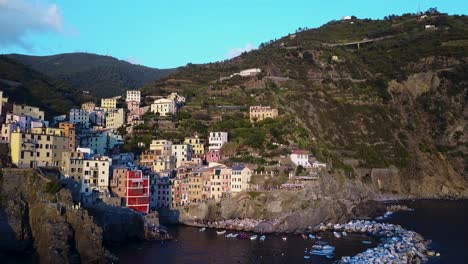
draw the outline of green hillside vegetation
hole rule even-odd
[[[8,97],[10,103],[25,104],[39,107],[44,110],[48,119],[55,115],[68,113],[70,108],[78,106],[82,101],[91,98],[86,98],[78,92],[64,84],[27,67],[5,56],[0,56],[0,79],[5,80],[0,82],[0,90],[4,91],[4,96]],[[13,84],[8,81],[16,82],[19,84]]]
[[[49,56],[30,56],[15,54],[8,55],[9,57],[51,77],[58,79],[78,90],[83,90],[90,91],[94,97],[103,97],[114,96],[123,94],[126,90],[138,88],[146,84],[165,76],[174,71],[171,69],[156,69],[134,64],[108,56],[99,55],[87,53],[69,53]]]
[[[158,95],[178,92],[187,96],[187,104],[183,109],[184,115],[179,114],[176,118],[179,125],[174,133],[181,135],[198,132],[205,136],[206,131],[223,130],[230,132],[231,140],[241,147],[234,148],[239,156],[247,150],[267,156],[273,142],[281,143],[289,149],[296,147],[309,149],[322,161],[333,161],[333,166],[346,170],[348,175],[358,175],[357,168],[398,168],[401,173],[411,178],[421,179],[427,175],[441,174],[440,179],[461,176],[468,177],[468,138],[465,114],[468,98],[466,70],[468,66],[468,48],[466,40],[468,35],[468,16],[453,16],[432,12],[427,17],[411,14],[400,16],[390,16],[383,20],[356,19],[345,21],[334,21],[316,29],[302,30],[279,39],[262,44],[260,48],[228,61],[199,65],[189,64],[168,77],[143,88],[144,95]],[[252,127],[245,111],[249,105],[269,105],[279,108],[282,118],[271,122],[279,131],[268,126],[269,122]],[[248,68],[262,68],[262,73],[255,77],[246,78],[238,77],[221,81],[219,77],[224,77]],[[222,111],[214,111],[213,106],[237,105],[243,108],[240,113],[226,113]],[[374,42],[357,45],[334,46],[329,44],[344,43],[376,38]],[[426,29],[426,25],[434,25],[436,29]],[[271,77],[282,77],[278,81]]]

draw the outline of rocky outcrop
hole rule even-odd
[[[96,225],[85,209],[74,209],[73,203],[70,192],[57,186],[54,182],[30,170],[4,169],[1,179],[0,191],[1,203],[5,213],[7,221],[19,244],[26,243],[32,243],[41,263],[106,263],[116,259],[103,247],[102,229]]]
[[[371,217],[385,213],[385,207],[369,200],[379,197],[373,188],[359,182],[348,180],[332,175],[326,175],[316,182],[306,183],[304,189],[291,191],[285,190],[256,191],[244,192],[229,198],[225,198],[218,202],[214,201],[209,201],[187,206],[179,211],[179,221],[185,224],[251,231],[262,233],[277,232],[301,232],[310,226],[325,222],[343,223],[351,219]],[[230,219],[251,219],[251,221],[242,221],[237,224],[230,221],[221,221]]]

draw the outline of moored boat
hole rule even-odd
[[[250,240],[256,240],[258,236],[259,235],[254,234],[256,235],[252,235],[250,238]]]
[[[199,228],[199,232],[203,232],[207,229],[204,227],[200,229]]]
[[[260,241],[265,241],[266,240],[266,236],[264,235],[263,234],[260,238]]]
[[[226,230],[221,230],[223,231],[216,231],[217,235],[222,235],[226,233]]]
[[[341,233],[337,232],[333,232],[334,236],[337,238],[341,238],[342,237]]]
[[[287,237],[282,237],[283,242],[284,241],[287,241]]]

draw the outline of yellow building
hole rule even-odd
[[[250,120],[251,123],[263,120],[267,118],[271,118],[273,119],[277,117],[278,117],[278,110],[269,106],[250,106],[249,112]]]
[[[117,107],[117,99],[115,98],[105,98],[101,99],[101,107],[105,109],[113,109]]]
[[[21,168],[34,168],[40,166],[59,166],[62,158],[62,153],[69,149],[68,137],[66,137],[63,129],[51,128],[33,128],[23,133],[18,130],[13,132],[11,135],[10,154],[11,152],[12,163]]]
[[[200,154],[204,154],[205,152],[204,145],[202,141],[196,136],[194,137],[186,137],[184,140],[184,144],[188,144],[192,146],[192,154],[195,155]]]
[[[176,162],[174,156],[170,155],[166,155],[168,156],[158,156],[153,162],[153,171],[157,172],[161,172],[175,169],[176,165]]]
[[[199,171],[195,170],[190,173],[188,173],[188,177],[189,185],[188,187],[189,191],[189,202],[198,202],[202,200],[203,190],[203,171]]]
[[[105,119],[106,128],[111,128],[116,129],[124,125],[125,125],[125,114],[124,109],[120,108],[118,109],[112,109],[107,112],[106,121]]]
[[[172,141],[166,140],[152,140],[152,142],[150,145],[150,150],[153,151],[159,151],[161,156],[166,156],[171,154]]]
[[[93,102],[85,102],[87,103],[83,103],[81,106],[81,109],[84,110],[88,111],[89,112],[93,110],[96,106],[97,105]]]

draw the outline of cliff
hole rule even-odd
[[[335,176],[327,175],[318,181],[305,183],[303,189],[295,190],[278,190],[241,192],[238,196],[223,198],[220,202],[210,201],[184,207],[179,210],[179,221],[189,225],[206,222],[213,222],[236,218],[245,219],[262,220],[259,222],[255,220],[253,225],[246,229],[258,232],[291,232],[304,230],[311,226],[326,222],[343,223],[355,218],[373,217],[384,212],[384,207],[373,200],[382,197],[376,190],[360,183],[346,179],[336,180]]]
[[[11,230],[10,234],[13,234],[15,242],[10,244],[17,246],[16,250],[21,251],[29,245],[33,246],[41,263],[107,263],[116,259],[103,246],[103,233],[102,228],[95,224],[92,218],[85,209],[74,209],[71,195],[68,190],[63,189],[56,183],[30,170],[3,169],[0,181],[0,196],[1,206],[5,213],[7,223]]]

